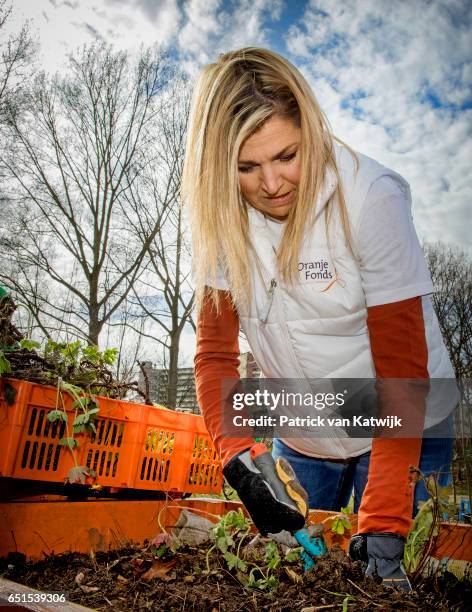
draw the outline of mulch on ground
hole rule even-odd
[[[71,601],[96,610],[148,610],[169,612],[187,610],[197,610],[213,612],[260,611],[294,611],[315,612],[319,610],[365,611],[416,610],[427,611],[438,610],[447,612],[471,609],[472,589],[470,583],[460,582],[450,574],[440,577],[431,577],[416,585],[414,592],[408,594],[395,589],[383,587],[377,579],[365,578],[361,564],[352,561],[338,548],[331,549],[327,555],[319,560],[313,570],[304,573],[300,562],[292,566],[292,574],[283,566],[276,570],[279,586],[275,592],[269,593],[263,590],[244,587],[238,580],[237,575],[226,568],[221,558],[216,555],[210,557],[210,573],[207,572],[206,555],[209,545],[196,548],[183,548],[174,553],[168,551],[158,560],[149,547],[124,549],[87,555],[73,553],[50,557],[35,563],[27,563],[21,554],[15,553],[0,561],[0,576],[43,591],[67,591]]]

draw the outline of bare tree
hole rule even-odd
[[[146,321],[146,331],[139,331],[160,345],[163,358],[163,366],[167,371],[166,402],[171,407],[176,405],[179,357],[181,338],[186,325],[190,325],[195,330],[192,314],[194,295],[190,282],[190,255],[179,196],[181,176],[185,146],[186,130],[190,101],[188,82],[177,75],[162,100],[162,111],[156,121],[151,134],[154,153],[153,163],[149,164],[143,176],[140,190],[129,189],[128,195],[135,210],[141,210],[140,215],[134,215],[130,222],[140,243],[144,242],[155,217],[161,218],[160,231],[156,234],[146,254],[146,273],[134,284],[131,300],[135,305],[135,321],[129,323],[134,329],[140,319],[144,317]]]
[[[16,98],[21,88],[31,73],[31,68],[35,47],[31,38],[28,24],[23,24],[19,32],[6,37],[4,35],[6,26],[12,15],[12,8],[11,4],[7,4],[6,0],[0,0],[0,90],[0,119],[4,117],[7,105]]]
[[[17,107],[21,107],[21,96],[22,88],[31,76],[34,68],[33,56],[36,47],[31,38],[28,24],[24,23],[17,33],[8,35],[6,32],[13,13],[12,6],[4,0],[0,0],[0,125],[4,122],[7,106],[14,102]],[[4,193],[0,191],[0,208],[4,217],[10,217],[11,205]],[[5,172],[0,162],[0,177]]]
[[[130,301],[128,296],[120,306],[118,317],[119,322],[118,326],[107,324],[102,332],[103,336],[102,341],[104,346],[109,347],[113,347],[118,350],[117,357],[114,367],[114,374],[117,380],[123,384],[127,384],[131,382],[136,378],[139,368],[136,366],[142,357],[144,336],[142,334],[144,327],[144,319],[141,320],[141,326],[132,331],[128,325],[128,321],[131,317],[134,321],[134,306]]]
[[[456,377],[460,379],[472,379],[472,258],[466,251],[440,243],[425,245],[425,251],[434,284],[438,290],[433,296],[433,302],[443,336],[445,340],[454,369]]]
[[[14,104],[8,104],[6,117],[9,146],[2,155],[2,162],[8,173],[9,196],[17,213],[2,235],[3,259],[7,260],[0,270],[0,282],[19,294],[44,333],[48,334],[52,323],[59,327],[65,322],[70,333],[96,345],[103,326],[118,316],[121,306],[142,272],[146,255],[160,229],[165,209],[159,210],[144,228],[139,243],[132,227],[143,212],[141,205],[147,203],[136,196],[141,175],[147,167],[152,143],[149,137],[152,125],[161,110],[159,93],[166,88],[169,76],[166,63],[160,55],[148,50],[133,64],[125,52],[116,52],[104,44],[95,44],[70,57],[69,72],[64,78],[38,75],[26,94],[26,111],[19,114]]]
[[[435,309],[454,369],[456,377],[460,381],[461,399],[455,418],[456,440],[453,466],[454,482],[466,488],[470,500],[472,500],[472,477],[471,448],[472,418],[471,410],[472,400],[472,388],[471,384],[472,372],[472,258],[466,251],[440,243],[425,245],[425,251],[434,283],[438,291],[433,297]]]

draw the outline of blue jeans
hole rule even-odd
[[[308,493],[310,508],[323,510],[338,511],[347,505],[354,489],[354,513],[358,512],[363,492],[367,483],[370,456],[370,452],[351,458],[346,461],[335,461],[313,458],[299,453],[291,449],[280,440],[274,439],[272,452],[274,459],[280,456],[284,457],[291,465],[302,485]],[[454,439],[450,438],[423,438],[419,470],[426,476],[435,473],[439,473],[438,482],[440,486],[447,486],[451,480],[450,469]],[[418,510],[418,502],[427,500],[429,496],[423,482],[419,482],[415,488],[414,503],[414,516]]]

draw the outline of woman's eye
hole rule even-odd
[[[239,172],[244,173],[249,173],[254,168],[250,167],[240,167],[238,168]]]
[[[296,155],[296,152],[280,157],[279,160],[283,162],[288,162],[294,159]]]

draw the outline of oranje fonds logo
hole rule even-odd
[[[319,259],[308,261],[298,263],[298,270],[302,280],[315,280],[322,281],[331,280],[336,276],[329,261],[324,258],[319,258]]]

